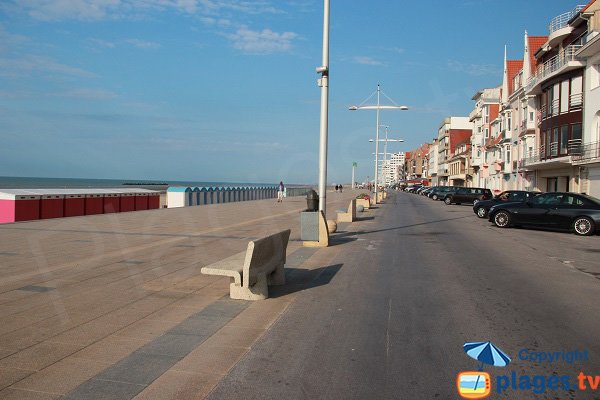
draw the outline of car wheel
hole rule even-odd
[[[577,235],[586,236],[592,235],[595,229],[594,222],[590,219],[586,217],[577,217],[573,223],[573,230]]]
[[[483,207],[478,207],[476,210],[476,215],[480,218],[485,218],[487,216],[487,212],[485,208]]]
[[[495,225],[498,227],[504,228],[509,226],[511,218],[509,213],[503,210],[496,213],[493,220]]]
[[[452,201],[450,197],[446,197],[444,200],[444,202],[447,206],[448,205],[452,204]]]
[[[473,205],[476,205],[479,201],[480,200],[476,199],[473,201]]]
[[[438,196],[435,194],[430,197],[434,200],[438,200]]]

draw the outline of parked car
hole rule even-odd
[[[462,187],[454,186],[438,186],[436,189],[431,191],[428,197],[434,200],[442,200],[446,195],[455,191],[461,188]]]
[[[518,190],[509,190],[503,192],[491,199],[487,200],[483,200],[478,202],[473,205],[473,210],[476,215],[480,218],[486,218],[488,215],[489,209],[496,204],[514,202],[524,202],[529,200],[541,192],[534,192]]]
[[[433,190],[434,190],[434,187],[429,187],[425,189],[420,192],[421,195],[426,196]]]
[[[421,186],[421,187],[417,189],[415,193],[420,194],[424,191],[428,189],[430,187],[428,186]]]
[[[591,196],[566,192],[553,192],[541,194],[521,203],[501,203],[491,207],[489,213],[489,221],[502,228],[517,225],[525,225],[545,228],[570,230],[579,235],[593,235],[600,226],[600,199]]]
[[[412,186],[406,187],[405,190],[407,192],[415,193],[413,192],[422,186],[420,185],[414,185]]]
[[[482,200],[492,199],[493,195],[490,189],[480,188],[467,187],[463,187],[453,192],[450,192],[445,195],[443,199],[444,203],[448,205],[453,204],[469,203],[474,204]]]

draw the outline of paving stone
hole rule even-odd
[[[61,343],[41,343],[31,347],[0,360],[0,366],[12,367],[15,368],[33,370],[40,370],[68,356],[80,350],[83,346]]]
[[[204,399],[206,395],[210,392],[219,381],[221,377],[217,375],[202,373],[192,373],[180,371],[168,371],[135,397],[135,400],[157,400],[155,399],[168,400],[182,399],[189,400]]]
[[[0,393],[0,398],[3,400],[56,400],[62,397],[59,395],[43,392],[37,392],[25,390],[10,388],[4,388]]]
[[[164,355],[182,358],[188,354],[201,343],[207,339],[210,335],[202,336],[179,334],[169,332],[152,341],[138,350],[139,353],[144,353],[158,355]]]
[[[0,367],[0,390],[5,388],[21,380],[34,373],[36,371],[4,367]]]
[[[151,354],[139,352],[134,352],[133,354],[97,375],[94,379],[124,382],[142,385],[147,385],[153,381],[176,363],[181,357]]]
[[[145,388],[145,385],[141,385],[116,381],[108,381],[97,379],[91,379],[75,389],[63,398],[65,400],[129,400],[133,398]]]

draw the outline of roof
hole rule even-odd
[[[513,92],[513,81],[514,77],[518,74],[521,69],[522,71],[523,64],[523,60],[507,60],[507,68],[508,90],[508,95],[510,96]]]
[[[596,0],[591,0],[581,11],[582,13],[586,11]]]
[[[535,73],[537,66],[537,60],[535,57],[535,55],[540,48],[547,42],[549,36],[528,36],[528,43],[530,62],[531,74]]]
[[[94,189],[90,188],[86,189],[66,189],[62,188],[54,189],[34,189],[0,189],[0,199],[7,200],[14,200],[18,196],[35,196],[37,197],[49,195],[56,195],[60,196],[71,195],[87,195],[124,194],[158,194],[161,192],[147,189],[119,188],[114,189],[110,188]]]

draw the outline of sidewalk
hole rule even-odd
[[[335,246],[322,250],[303,248],[299,239],[299,212],[307,205],[303,197],[295,197],[278,204],[274,199],[217,205],[37,221],[0,226],[0,381],[0,399],[108,398],[203,398],[294,300],[295,292],[329,266],[328,261],[344,246]],[[288,275],[294,278],[270,299],[258,302],[231,301],[228,297],[228,278],[200,275],[201,267],[245,249],[249,240],[286,228],[292,229],[288,253]],[[328,193],[328,218],[334,219],[336,209],[347,207],[348,201],[358,193],[349,190],[342,194]]]

